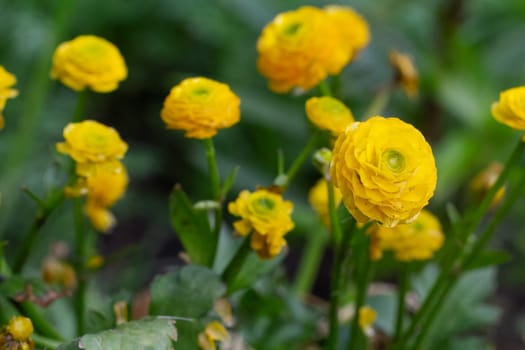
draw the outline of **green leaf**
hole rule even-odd
[[[473,270],[485,267],[502,264],[507,262],[510,260],[510,256],[507,252],[498,250],[492,250],[488,251],[484,251],[480,253],[477,257],[464,267],[465,270]]]
[[[174,321],[166,318],[154,317],[148,317],[138,321],[127,322],[113,329],[94,334],[87,334],[72,342],[60,346],[55,350],[75,350],[79,349],[88,350],[127,350],[131,349],[136,350],[169,350],[173,348],[172,341],[177,339],[177,334],[174,325]]]
[[[238,172],[240,168],[241,167],[237,166],[232,169],[232,170],[224,182],[221,191],[221,197],[225,198],[232,187],[237,176]]]
[[[225,288],[218,275],[208,268],[196,265],[188,265],[174,271],[156,277],[151,286],[151,295],[150,314],[155,315],[169,315],[181,317],[198,318],[203,316],[212,309],[214,301],[225,293]]]
[[[209,266],[213,263],[213,259],[215,251],[215,245],[210,243],[217,239],[208,224],[207,212],[194,209],[189,199],[179,185],[176,185],[171,194],[170,199],[170,213],[171,223],[183,245],[192,262],[198,264]]]

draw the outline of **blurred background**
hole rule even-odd
[[[194,201],[208,198],[209,189],[204,149],[201,143],[184,138],[182,132],[167,131],[159,116],[162,104],[171,87],[188,76],[205,76],[227,83],[241,99],[242,123],[219,133],[215,139],[220,170],[224,177],[236,164],[241,167],[231,196],[241,190],[270,185],[277,173],[277,150],[281,150],[289,163],[303,147],[310,132],[304,113],[304,101],[316,91],[300,95],[275,95],[266,88],[266,81],[256,70],[256,40],[262,28],[278,13],[307,4],[318,6],[337,4],[352,6],[368,20],[372,35],[371,44],[342,72],[342,89],[345,102],[359,120],[379,89],[393,79],[394,73],[388,59],[389,50],[396,49],[412,56],[420,74],[419,95],[411,100],[400,89],[394,92],[383,113],[387,116],[397,116],[417,126],[432,144],[438,165],[438,187],[429,207],[445,221],[445,204],[452,201],[460,209],[463,205],[468,182],[478,172],[493,161],[504,162],[520,135],[490,118],[490,108],[501,90],[525,84],[525,2],[521,0],[385,0],[381,1],[211,0],[80,0],[75,2],[64,0],[0,0],[0,64],[18,77],[19,97],[8,102],[4,112],[6,127],[0,134],[0,191],[3,197],[0,212],[0,240],[16,246],[37,209],[35,203],[19,189],[25,185],[40,196],[67,179],[66,160],[55,152],[54,144],[62,139],[62,129],[71,119],[76,100],[74,92],[49,78],[51,56],[57,44],[81,34],[93,34],[106,38],[118,46],[128,64],[129,76],[114,93],[89,96],[86,116],[115,127],[130,147],[125,159],[131,180],[126,197],[113,209],[119,222],[111,234],[98,236],[97,251],[112,262],[102,272],[97,288],[109,294],[127,290],[137,291],[146,286],[155,273],[180,263],[178,256],[181,247],[169,223],[168,196],[174,184],[180,183]],[[486,330],[496,349],[523,349],[525,330],[525,200],[520,200],[496,235],[493,245],[509,252],[513,259],[500,267],[490,290],[490,302],[501,307],[497,324]],[[319,177],[313,167],[307,163],[286,196],[295,203],[297,228],[289,237],[291,250],[285,258],[286,276],[293,276],[309,227],[318,225],[307,202],[307,191]],[[71,241],[73,234],[71,208],[65,204],[46,224],[37,243],[38,249],[25,272],[38,276],[40,265],[53,241]],[[329,282],[330,253],[327,251],[313,294],[326,299]],[[379,270],[385,280],[390,279],[387,267]]]

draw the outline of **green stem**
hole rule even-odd
[[[332,90],[335,97],[340,99],[341,96],[342,84],[341,74],[336,74],[338,75],[332,76],[331,81],[331,92]]]
[[[313,133],[305,146],[294,161],[287,172],[283,177],[278,175],[274,184],[281,187],[283,193],[289,185],[297,174],[301,166],[315,148],[317,144],[318,140],[320,136],[320,132],[317,130],[313,132]],[[280,179],[284,179],[281,183]]]
[[[399,284],[398,289],[398,302],[396,322],[395,332],[393,337],[394,343],[402,333],[405,310],[405,298],[409,287],[410,271],[410,266],[406,263],[402,263],[400,274]]]
[[[83,202],[82,198],[74,198],[74,216],[76,239],[75,238],[76,248],[76,256],[78,259],[77,271],[78,277],[78,287],[75,294],[74,302],[74,306],[77,319],[77,333],[79,336],[84,334],[85,326],[86,307],[87,279],[85,264],[87,257],[87,244],[86,229],[84,219],[83,206]]]
[[[227,285],[227,290],[226,294],[231,295],[236,289],[234,284],[236,279],[242,268],[246,259],[249,255],[251,251],[250,242],[249,237],[246,237],[239,248],[234,256],[224,271],[222,275],[222,279]]]
[[[85,89],[77,93],[77,99],[75,109],[72,120],[73,123],[80,122],[83,118],[83,116],[85,109],[87,99],[88,91],[89,90]]]
[[[53,25],[52,32],[47,41],[43,43],[43,47],[39,50],[40,54],[35,60],[31,73],[28,85],[24,87],[24,94],[19,97],[25,98],[22,102],[22,110],[18,120],[18,127],[15,137],[6,149],[10,149],[3,161],[2,177],[2,181],[0,190],[8,200],[5,201],[0,212],[0,238],[2,236],[10,217],[12,216],[18,199],[16,195],[17,184],[27,173],[27,161],[34,143],[38,138],[38,129],[42,110],[50,83],[49,74],[50,63],[53,51],[63,36],[74,2],[69,0],[59,0],[56,4],[54,11]]]
[[[31,338],[38,347],[41,347],[47,349],[54,349],[58,348],[61,344],[61,342],[42,336],[38,334],[32,334]]]
[[[329,85],[326,80],[324,80],[320,82],[318,86],[320,91],[323,96],[332,96],[332,92]]]
[[[506,163],[503,170],[495,184],[490,189],[485,196],[480,204],[471,215],[465,215],[463,220],[458,224],[459,229],[455,230],[463,234],[459,237],[461,245],[457,246],[452,246],[450,250],[449,258],[445,259],[440,274],[434,283],[419,310],[414,316],[407,331],[403,333],[397,345],[396,349],[404,350],[406,343],[411,335],[415,334],[416,328],[422,324],[422,320],[427,317],[430,310],[435,307],[434,305],[435,298],[444,290],[450,275],[457,263],[457,260],[462,254],[465,244],[475,228],[479,225],[490,205],[496,193],[507,180],[511,170],[519,161],[522,153],[525,148],[525,144],[520,139]]]
[[[343,232],[342,240],[339,244],[335,243],[335,258],[332,266],[331,283],[331,288],[329,310],[329,334],[327,346],[327,350],[334,350],[338,348],[339,330],[339,326],[338,313],[343,284],[342,277],[343,262],[350,246],[349,244],[356,226],[355,221],[353,221],[350,229]],[[331,224],[334,226],[340,226],[339,222],[335,221]]]
[[[220,230],[222,223],[222,209],[221,186],[220,174],[218,168],[215,149],[212,137],[203,140],[205,145],[209,172],[211,185],[212,197],[215,200],[219,203],[219,207],[214,210],[214,222],[212,227],[215,237],[215,241],[211,242],[216,247],[212,250],[215,254],[218,243]],[[210,260],[213,265],[214,258],[213,256]]]
[[[16,306],[20,308],[23,314],[30,318],[34,326],[35,330],[41,334],[59,341],[64,341],[63,337],[49,324],[35,304],[26,300],[25,302],[19,303],[14,302]]]
[[[325,251],[328,236],[323,232],[315,232],[315,233],[308,235],[308,239],[306,247],[300,263],[298,272],[295,280],[293,290],[299,295],[304,295],[310,292],[312,286],[318,273],[320,263],[324,249]]]
[[[364,115],[365,119],[373,116],[380,115],[383,111],[387,104],[390,98],[392,91],[391,85],[386,85],[379,89],[366,111]]]
[[[331,225],[331,229],[334,241],[337,243],[341,240],[342,235],[341,231],[341,227],[339,219],[336,205],[335,200],[335,194],[333,182],[331,180],[327,180],[328,198],[328,208],[330,221]]]
[[[39,209],[31,225],[23,236],[24,238],[21,242],[21,244],[15,256],[12,269],[14,273],[20,273],[23,269],[30,255],[39,232],[56,208],[60,206],[64,199],[62,190],[58,195],[51,197],[49,203],[45,203],[44,207]]]
[[[357,291],[354,316],[351,323],[351,336],[348,348],[350,350],[361,350],[367,348],[367,338],[363,333],[359,325],[359,311],[365,305],[368,287],[373,275],[373,270],[369,252],[369,246],[370,238],[366,236],[365,245],[359,253],[360,255],[360,270],[357,276]]]

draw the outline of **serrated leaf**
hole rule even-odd
[[[136,350],[170,350],[173,348],[172,341],[176,340],[177,335],[173,320],[156,317],[149,317],[138,321],[127,322],[113,329],[94,334],[87,334],[72,342],[60,346],[55,350],[76,350],[80,349],[85,350],[127,350],[131,349]]]
[[[490,266],[502,264],[507,262],[510,260],[510,256],[507,252],[503,251],[495,250],[489,251],[484,251],[477,256],[477,257],[464,267],[465,270],[472,270]]]
[[[212,309],[214,301],[225,293],[225,288],[218,275],[208,268],[196,265],[187,265],[177,270],[156,277],[151,286],[151,293],[150,314],[155,315],[168,315],[193,318],[199,318],[205,315],[208,311]]]
[[[215,252],[215,244],[211,243],[216,241],[216,237],[209,227],[207,215],[207,211],[194,210],[193,206],[181,187],[177,184],[170,195],[170,215],[171,223],[176,233],[190,258],[193,263],[200,264],[207,266],[211,266]]]

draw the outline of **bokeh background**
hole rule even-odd
[[[55,152],[54,144],[61,139],[62,129],[71,119],[75,103],[75,93],[49,78],[51,55],[57,44],[80,34],[94,34],[107,38],[119,47],[128,64],[129,77],[116,92],[89,96],[86,116],[115,127],[130,145],[125,160],[131,179],[127,195],[115,208],[118,224],[111,234],[98,237],[97,250],[111,261],[98,280],[96,289],[112,295],[127,290],[137,291],[147,285],[155,273],[180,263],[178,255],[181,247],[168,221],[168,196],[174,183],[180,183],[193,200],[206,199],[209,194],[204,150],[201,143],[183,138],[182,133],[166,130],[159,116],[163,101],[172,86],[188,76],[204,76],[228,83],[241,98],[242,122],[235,127],[220,132],[215,139],[220,169],[224,177],[236,164],[241,166],[232,194],[242,189],[271,184],[277,172],[277,151],[282,150],[286,160],[291,161],[304,145],[310,131],[304,115],[304,102],[313,92],[301,95],[275,95],[267,89],[265,80],[256,70],[256,40],[261,30],[277,13],[308,4],[319,6],[341,4],[352,6],[368,20],[372,34],[371,44],[342,73],[344,100],[357,118],[361,117],[375,94],[394,74],[388,60],[389,50],[395,49],[408,53],[413,57],[420,74],[420,85],[418,97],[410,100],[402,91],[395,91],[382,114],[397,116],[416,125],[432,144],[438,164],[438,187],[429,207],[446,220],[444,206],[449,201],[462,208],[468,182],[478,171],[493,161],[503,162],[520,135],[492,120],[489,107],[503,89],[525,84],[525,2],[521,0],[392,0],[370,1],[222,0],[75,0],[0,0],[0,64],[18,77],[19,97],[8,102],[5,112],[6,127],[0,134],[0,191],[3,197],[0,212],[0,240],[16,246],[37,209],[33,201],[22,193],[20,186],[26,186],[39,195],[66,180],[66,160]],[[498,349],[523,349],[525,330],[525,200],[520,200],[499,230],[492,244],[509,252],[513,259],[500,267],[490,293],[490,302],[502,308],[496,325],[484,330]],[[295,218],[299,227],[290,235],[291,249],[285,260],[286,276],[293,276],[310,226],[318,225],[306,201],[308,189],[319,177],[313,167],[306,164],[287,195],[296,205]],[[45,225],[26,273],[36,275],[51,243],[58,240],[69,242],[73,236],[71,208],[65,204]],[[313,292],[322,298],[327,296],[331,255],[327,252]],[[390,279],[387,267],[379,272],[386,281]]]

